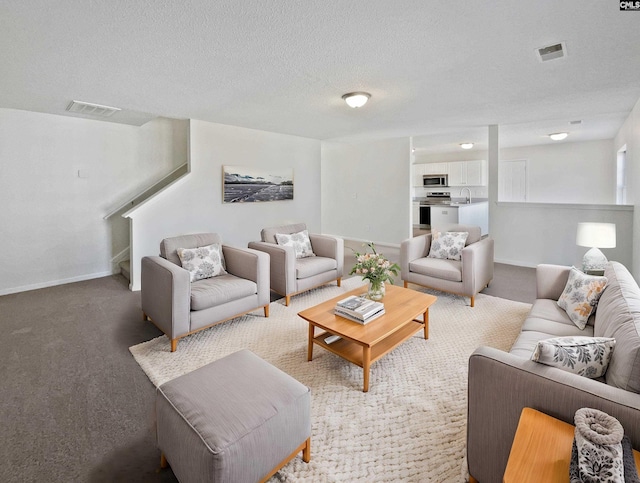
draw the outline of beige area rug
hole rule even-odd
[[[474,309],[468,305],[468,299],[433,291],[439,300],[430,309],[429,340],[421,338],[422,331],[371,366],[370,392],[362,393],[362,369],[315,345],[313,362],[306,361],[308,324],[297,316],[297,312],[361,285],[361,279],[352,278],[344,281],[342,288],[330,285],[293,297],[289,308],[279,301],[270,304],[271,317],[264,319],[261,310],[181,339],[176,353],[170,353],[169,340],[164,336],[129,348],[136,360],[154,384],[158,385],[242,348],[247,348],[312,389],[312,460],[307,465],[298,456],[269,481],[276,482],[461,482],[467,479],[465,455],[468,357],[477,347],[483,344],[508,351],[519,332],[531,305],[479,294]]]

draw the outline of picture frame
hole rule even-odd
[[[238,203],[261,202],[292,200],[294,195],[293,168],[267,168],[230,165],[232,166],[223,166],[223,203]]]

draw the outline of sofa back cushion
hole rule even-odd
[[[212,233],[201,233],[199,234],[193,234],[174,237],[163,239],[160,244],[160,256],[177,265],[182,267],[180,259],[177,253],[177,248],[196,248],[210,245],[215,243],[222,245],[222,239],[218,234]]]
[[[284,225],[280,226],[265,228],[261,230],[261,241],[276,244],[277,242],[275,235],[278,234],[291,234],[300,232],[306,229],[306,223],[298,223],[296,224]]]
[[[640,394],[640,289],[632,276],[624,266],[617,262],[609,262],[605,269],[605,276],[609,281],[599,301],[596,312],[594,326],[594,337],[611,337],[616,339],[616,346],[605,377],[607,384]]]

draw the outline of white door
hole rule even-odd
[[[527,160],[514,160],[510,161],[499,161],[499,186],[498,201],[503,201],[522,202],[527,201]]]

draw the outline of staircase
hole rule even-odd
[[[120,262],[119,261],[120,272],[129,282],[130,280],[130,260],[124,260]]]

